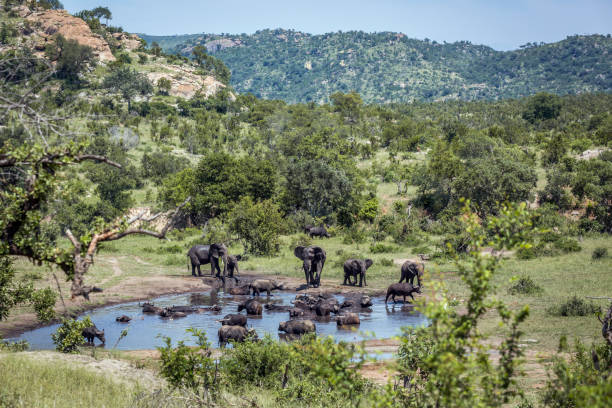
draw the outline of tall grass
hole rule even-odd
[[[86,408],[97,407],[132,407],[136,394],[140,391],[139,387],[125,383],[116,382],[105,376],[84,368],[75,366],[63,361],[37,361],[19,354],[0,354],[0,407],[35,407],[39,408],[52,407],[82,407]]]

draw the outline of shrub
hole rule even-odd
[[[272,200],[265,200],[261,202],[254,203],[250,196],[246,196],[238,203],[230,213],[228,217],[229,228],[231,232],[235,233],[244,245],[245,251],[257,255],[272,255],[278,252],[280,244],[279,239],[280,234],[284,226],[284,221],[279,208]]]
[[[548,309],[549,314],[557,316],[585,316],[595,314],[600,312],[600,307],[596,305],[591,302],[587,302],[580,298],[575,295],[559,305],[553,306]]]
[[[195,339],[197,347],[190,347],[185,345],[184,341],[179,341],[176,348],[172,348],[172,340],[168,337],[163,337],[165,346],[157,348],[160,353],[160,373],[162,377],[166,379],[171,386],[175,388],[185,388],[193,390],[204,398],[213,398],[218,390],[217,371],[217,366],[214,360],[211,356],[211,351],[210,344],[207,339],[205,332],[194,328],[190,328],[185,330],[192,335]]]
[[[30,346],[28,342],[24,340],[15,342],[9,341],[2,341],[0,337],[0,351],[20,352],[29,350]],[[0,399],[0,407],[2,401]]]
[[[288,345],[274,340],[267,334],[263,339],[257,342],[253,342],[249,341],[241,343],[235,343],[232,349],[228,350],[223,357],[221,361],[221,367],[223,372],[227,377],[229,384],[243,384],[247,383],[259,387],[272,387],[280,385],[286,365],[291,364],[289,357],[289,350]]]
[[[578,252],[582,249],[578,242],[574,239],[567,237],[562,237],[554,242],[554,247],[560,250],[565,253],[572,252]]]
[[[373,244],[370,247],[370,252],[374,254],[383,253],[390,253],[395,251],[396,249],[394,246],[390,245],[386,245],[380,242]]]
[[[288,247],[292,250],[298,246],[308,246],[312,245],[313,241],[311,237],[306,234],[300,234],[293,238],[290,243]]]
[[[51,336],[57,351],[65,353],[79,353],[79,347],[83,342],[82,330],[93,325],[93,323],[88,315],[85,318],[81,320],[69,319],[63,319],[62,324],[55,333]]]
[[[608,253],[608,249],[604,247],[598,247],[594,249],[592,255],[592,259],[595,260],[601,259],[607,257]]]
[[[345,230],[343,241],[344,244],[355,244],[364,243],[367,238],[367,233],[366,229],[362,226],[357,224],[355,224]]]
[[[524,276],[519,279],[514,285],[508,288],[508,293],[513,295],[522,294],[538,294],[543,292],[543,289],[539,286],[528,276]]]
[[[381,266],[388,267],[393,266],[394,263],[392,259],[386,258],[382,258],[378,260],[378,264],[379,262]]]

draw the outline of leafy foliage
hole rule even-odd
[[[596,314],[600,312],[601,308],[593,303],[585,300],[574,295],[574,296],[559,305],[553,306],[549,308],[548,312],[553,315],[566,317],[571,316],[586,316]]]
[[[83,344],[84,340],[82,334],[82,330],[88,327],[92,327],[94,325],[88,315],[81,320],[69,319],[62,319],[62,323],[55,333],[51,335],[57,351],[65,353],[79,353],[79,346]]]
[[[278,206],[271,200],[266,200],[256,203],[254,203],[250,196],[246,196],[237,203],[228,216],[228,222],[230,231],[238,236],[239,239],[243,242],[246,252],[258,255],[273,255],[277,253],[280,245],[279,238],[280,234],[283,229],[283,218]]]

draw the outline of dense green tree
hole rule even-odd
[[[229,230],[238,237],[243,244],[246,252],[257,255],[271,256],[278,252],[280,245],[279,237],[284,228],[284,221],[278,205],[271,200],[264,200],[260,202],[254,202],[250,196],[245,196],[233,207],[228,216]]]
[[[147,95],[153,92],[153,86],[149,80],[145,75],[134,70],[128,67],[124,67],[115,69],[105,77],[102,86],[114,92],[120,93],[124,100],[126,100],[128,104],[128,110],[131,110],[131,102],[136,95]]]
[[[562,105],[559,97],[552,94],[542,92],[531,97],[528,101],[522,115],[524,119],[533,124],[538,122],[557,118],[560,114]]]
[[[267,160],[258,160],[248,157],[237,158],[227,153],[211,152],[202,157],[195,169],[186,169],[164,180],[160,192],[160,201],[169,208],[176,206],[175,202],[180,202],[188,196],[192,196],[192,200],[188,207],[193,220],[203,222],[208,219],[224,214],[230,209],[244,196],[249,196],[256,201],[269,199],[275,194],[278,176],[277,171],[273,164]]]

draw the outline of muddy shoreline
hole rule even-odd
[[[131,278],[119,284],[107,289],[99,295],[95,294],[90,295],[92,302],[79,299],[75,302],[65,298],[67,311],[65,315],[60,301],[56,307],[57,318],[47,322],[40,322],[33,313],[26,313],[11,317],[0,325],[0,338],[14,338],[28,331],[55,324],[60,322],[62,317],[76,317],[95,309],[125,303],[149,300],[153,298],[170,295],[208,292],[222,281],[213,277],[205,275],[201,277],[168,275],[146,279],[141,279],[136,288],[130,287]],[[241,282],[238,286],[259,278],[276,280],[285,284],[287,290],[303,293],[311,293],[328,292],[337,295],[355,293],[363,293],[373,296],[385,295],[383,290],[371,290],[366,287],[350,286],[345,286],[323,279],[319,288],[305,288],[304,280],[299,278],[267,275],[249,271],[240,275]],[[228,284],[227,289],[235,285],[227,278]],[[159,280],[164,281],[161,286]]]

